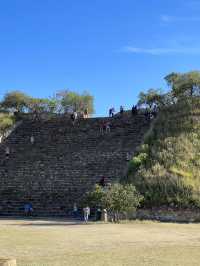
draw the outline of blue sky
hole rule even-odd
[[[87,89],[95,98],[96,115],[105,115],[110,105],[118,108],[121,104],[128,108],[137,101],[138,92],[153,87],[167,89],[163,77],[173,71],[182,72],[199,69],[200,59],[200,1],[190,0],[102,0],[0,0],[0,98],[6,92],[13,90],[22,90],[33,96],[44,97],[50,96],[59,89],[69,89],[81,92]]]

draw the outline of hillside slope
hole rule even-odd
[[[128,176],[126,182],[133,183],[144,197],[144,201],[143,206],[148,207],[173,206],[174,207],[196,207],[200,206],[200,99],[193,99],[186,101],[182,101],[161,111],[145,138],[144,144],[142,146],[136,157],[133,158],[130,164]]]

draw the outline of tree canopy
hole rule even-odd
[[[138,105],[140,106],[144,106],[150,109],[154,108],[153,107],[158,105],[161,101],[162,97],[162,93],[160,89],[149,89],[146,93],[142,92],[139,94],[139,98]]]
[[[138,97],[139,98],[138,103],[139,106],[143,106],[151,110],[155,107],[164,107],[169,106],[175,104],[179,100],[183,99],[184,98],[199,97],[200,95],[200,71],[190,71],[192,72],[183,73],[179,73],[173,72],[168,75],[164,78],[171,90],[166,93],[163,93],[161,89],[150,89],[146,91],[148,92],[141,92]]]
[[[190,72],[181,74],[179,73],[172,73],[165,77],[165,79],[170,87],[171,87],[173,95],[178,98],[183,97],[187,97],[200,96],[200,71],[192,71]]]
[[[24,93],[19,91],[11,91],[13,92],[6,93],[1,103],[1,108],[5,109],[6,110],[11,111],[24,112],[28,107],[28,103],[30,99],[30,97]]]
[[[28,95],[20,91],[12,91],[5,94],[4,98],[0,103],[1,110],[9,112],[28,113],[51,113],[49,114],[56,113],[67,113],[75,111],[78,112],[84,112],[86,109],[88,114],[92,114],[94,111],[94,97],[87,92],[84,92],[81,94],[71,91],[63,91],[56,93],[55,97],[43,98],[35,98]]]
[[[94,98],[87,92],[86,91],[81,94],[71,91],[66,91],[61,95],[63,95],[61,99],[61,104],[63,108],[65,113],[75,111],[81,113],[79,112],[83,112],[87,109],[88,114],[90,114],[94,113]]]

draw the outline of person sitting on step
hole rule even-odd
[[[105,131],[106,129],[106,133],[110,133],[111,131],[111,126],[110,122],[106,122],[105,127],[106,125]]]
[[[9,159],[10,153],[10,148],[7,146],[5,150],[5,153],[6,159]]]
[[[98,184],[100,185],[98,186],[105,187],[106,185],[106,178],[103,176],[102,176]]]

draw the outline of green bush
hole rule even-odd
[[[142,152],[140,153],[131,160],[129,164],[129,172],[132,172],[138,170],[141,165],[144,164],[145,164],[146,161],[148,157],[149,156],[145,153]]]
[[[3,137],[5,133],[14,125],[15,121],[14,116],[9,114],[4,113],[0,113],[0,135],[3,135]]]
[[[86,194],[86,203],[90,205],[90,206],[94,208],[101,207],[102,209],[106,208],[107,209],[109,213],[114,215],[116,221],[119,221],[120,217],[120,214],[126,214],[132,212],[134,212],[140,204],[143,198],[137,191],[135,187],[131,184],[123,185],[117,183],[105,188],[102,187],[98,185],[95,186],[94,189]]]

